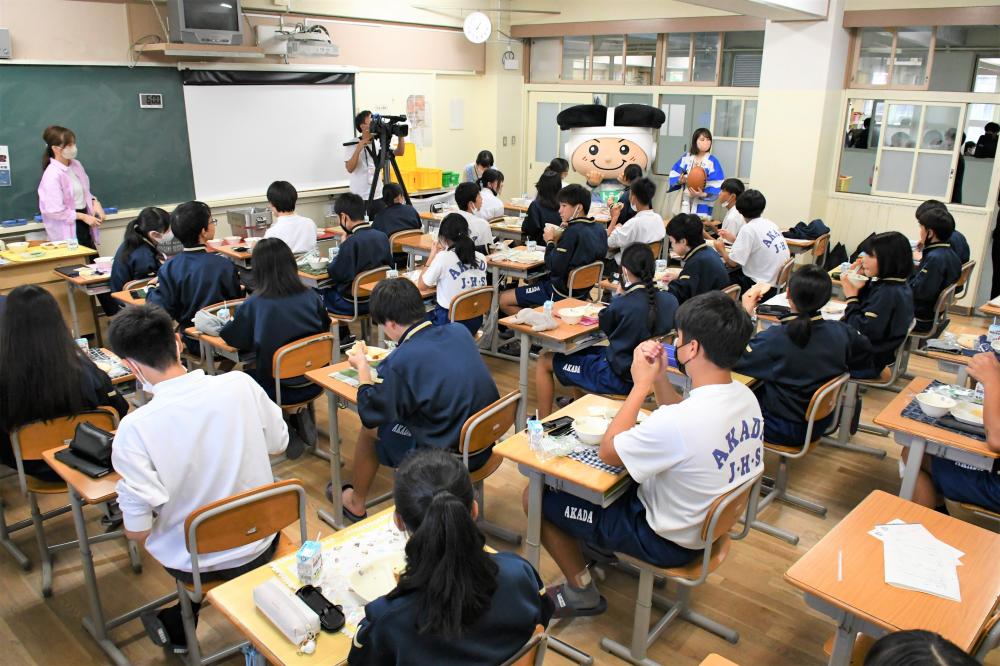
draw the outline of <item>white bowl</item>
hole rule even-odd
[[[846,274],[850,282],[855,286],[859,287],[863,286],[868,281],[868,277],[859,273],[850,271],[846,273]]]
[[[224,243],[224,241],[220,239],[213,239],[208,241],[207,240],[207,245],[213,248],[217,248],[221,247]]]
[[[110,272],[114,258],[110,256],[105,256],[103,257],[97,257],[94,261],[98,271],[103,272]]]
[[[12,242],[7,244],[8,250],[18,250],[18,251],[27,249],[29,246],[29,242]]]
[[[564,308],[556,312],[557,315],[565,324],[574,325],[578,324],[582,318],[582,313],[575,311],[579,308]]]
[[[236,236],[228,236],[224,238],[225,243],[231,245],[236,245],[240,243],[242,237]]]
[[[327,259],[322,258],[318,259],[309,261],[309,265],[312,270],[316,271],[320,271],[326,269],[328,263]]]
[[[916,398],[922,411],[928,416],[934,418],[938,418],[948,414],[951,409],[955,408],[958,404],[956,400],[950,397],[936,393],[924,392],[917,395]]]
[[[263,239],[259,237],[248,237],[244,240],[244,244],[251,250],[256,244]]]
[[[574,420],[573,427],[576,436],[583,444],[596,445],[600,444],[605,434],[610,423],[606,418],[589,416]]]

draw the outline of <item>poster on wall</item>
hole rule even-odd
[[[431,130],[431,117],[429,111],[429,105],[424,95],[409,95],[406,101],[406,114],[410,128],[409,133],[409,139],[419,148],[429,147],[432,143]]]
[[[9,157],[9,150],[7,145],[0,145],[0,186],[11,186],[11,173]]]

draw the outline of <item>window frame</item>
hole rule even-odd
[[[714,78],[709,81],[696,81],[692,80],[695,62],[695,35],[701,33],[711,34],[712,31],[684,31],[671,33],[661,33],[659,37],[660,44],[658,53],[660,65],[658,69],[658,84],[666,86],[686,86],[719,87],[720,83],[724,31],[716,31],[717,38],[715,70]],[[686,34],[690,35],[687,76],[687,80],[672,82],[666,80],[667,45],[669,34]]]
[[[846,73],[846,83],[845,88],[867,90],[894,90],[927,91],[929,87],[934,60],[936,46],[938,26],[925,26],[862,27],[853,29],[851,36],[851,57],[848,61],[848,69]],[[902,85],[894,84],[893,80],[898,42],[898,31],[903,30],[911,30],[915,28],[930,28],[931,36],[925,66],[924,84],[920,85]],[[863,30],[877,30],[892,33],[892,44],[890,48],[885,84],[877,84],[870,82],[858,83],[857,78],[861,55],[862,34]]]
[[[754,114],[754,135],[748,138],[744,136],[744,124],[747,102],[758,104],[758,96],[720,95],[713,95],[712,100],[710,129],[712,133],[713,141],[712,155],[717,155],[715,148],[715,142],[719,139],[736,142],[736,151],[734,159],[736,173],[725,173],[726,177],[736,178],[748,184],[751,179],[751,174],[741,175],[739,171],[744,143],[754,144],[756,140],[756,123],[758,107]],[[723,135],[718,133],[715,126],[717,105],[721,101],[731,102],[736,101],[740,102],[739,111],[739,119],[736,136]]]

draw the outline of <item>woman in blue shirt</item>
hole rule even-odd
[[[694,133],[691,140],[689,152],[681,156],[673,166],[669,174],[669,185],[671,191],[683,186],[682,197],[690,202],[690,211],[681,210],[703,216],[711,216],[713,206],[718,197],[725,174],[718,160],[711,152],[713,141],[711,132],[706,128],[698,128]],[[694,190],[687,187],[687,176],[696,165],[705,169],[707,179],[703,190]]]
[[[394,493],[396,527],[410,535],[405,548],[406,566],[394,590],[367,605],[347,660],[350,665],[406,665],[467,666],[502,663],[524,646],[538,625],[547,625],[553,611],[538,574],[526,560],[511,552],[486,553],[485,538],[474,523],[479,510],[467,470],[453,452],[437,449],[421,449],[409,455],[396,471]]]

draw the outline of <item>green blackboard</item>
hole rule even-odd
[[[186,201],[195,197],[180,71],[173,68],[159,67],[61,66],[5,65],[0,66],[0,145],[9,145],[12,187],[0,187],[0,220],[32,217],[38,212],[37,188],[42,172],[41,161],[45,146],[41,133],[49,125],[64,125],[76,133],[80,158],[90,177],[92,189],[106,207],[130,208]],[[162,93],[163,109],[139,109],[139,93]]]

